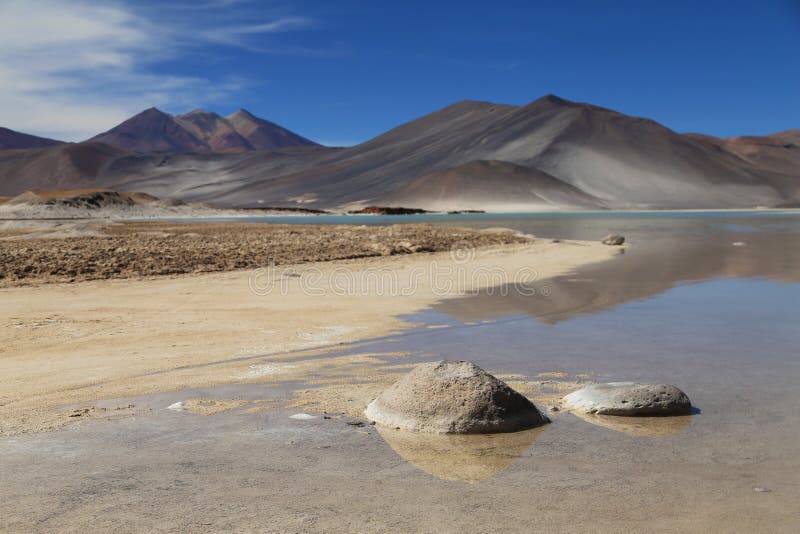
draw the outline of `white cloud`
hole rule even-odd
[[[181,17],[159,17],[157,12],[138,11],[122,2],[92,2],[77,0],[1,0],[0,5],[0,125],[21,131],[68,140],[81,140],[111,127],[133,114],[151,106],[188,106],[223,98],[240,89],[246,81],[239,79],[212,80],[201,76],[160,75],[154,68],[159,62],[179,57],[184,48],[204,44],[246,46],[246,35],[281,32],[307,26],[311,21],[296,17],[286,17],[244,25],[232,23],[220,25],[211,19],[214,30],[180,26]],[[204,11],[228,6],[239,2],[225,0],[199,5]],[[195,24],[201,18],[192,18],[187,21]]]
[[[203,36],[206,40],[222,43],[248,47],[247,43],[241,40],[243,36],[270,33],[276,33],[309,27],[313,24],[309,19],[294,17],[286,17],[267,23],[251,25],[231,26],[211,29],[203,32]]]

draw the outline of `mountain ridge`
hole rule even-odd
[[[8,128],[0,127],[0,150],[12,150],[36,148],[65,144],[65,142],[53,139],[41,137],[16,131]]]
[[[520,106],[465,99],[404,123],[358,145],[346,148],[325,148],[300,137],[299,145],[289,132],[242,109],[226,117],[199,109],[174,117],[152,107],[93,140],[141,135],[129,150],[101,150],[95,145],[85,157],[97,160],[84,172],[73,156],[56,158],[46,151],[62,152],[64,148],[32,149],[19,154],[0,153],[0,194],[14,194],[26,182],[29,189],[51,181],[47,171],[79,186],[101,184],[115,189],[144,191],[158,196],[212,202],[226,206],[268,206],[357,209],[367,205],[437,206],[441,209],[481,209],[480,202],[496,211],[512,205],[517,209],[598,209],[741,208],[794,205],[800,202],[800,130],[788,130],[762,137],[744,136],[729,139],[678,133],[650,119],[634,117],[606,108],[547,95]],[[275,137],[292,141],[276,148],[259,148],[276,144]],[[65,160],[70,172],[60,172],[57,162]],[[184,145],[197,143],[203,148],[187,152]]]
[[[164,112],[155,107],[151,107],[133,116],[107,131],[92,137],[88,141],[101,142],[127,150],[143,153],[194,153],[243,152],[259,150],[269,150],[294,146],[309,146],[315,143],[276,124],[257,117],[242,109],[226,117],[205,110],[197,109],[181,115],[172,115]]]

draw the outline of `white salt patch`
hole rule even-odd
[[[310,420],[315,419],[318,417],[313,415],[305,413],[300,413],[289,416],[291,419],[300,420]]]
[[[174,403],[167,407],[167,409],[175,411],[181,411],[185,410],[185,408],[181,400],[178,402]]]
[[[240,379],[255,378],[278,374],[287,370],[295,368],[295,366],[291,365],[257,364],[259,365],[249,365],[250,371],[239,377]]]
[[[256,346],[241,347],[238,351],[238,355],[264,354],[273,352],[277,352],[279,345],[260,345]]]
[[[360,329],[359,327],[339,326],[327,326],[325,327],[319,327],[317,332],[300,332],[296,335],[300,339],[314,343],[326,343],[338,336],[346,335]]]

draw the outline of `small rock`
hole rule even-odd
[[[617,246],[622,245],[625,241],[625,237],[621,235],[617,234],[608,234],[602,241],[603,244],[608,245]]]
[[[760,487],[756,487],[752,489],[756,492],[771,492],[772,490],[768,488]]]
[[[557,412],[560,411],[560,408],[557,406],[554,405],[549,407],[549,411],[553,412]]]
[[[365,426],[365,423],[362,421],[347,421],[346,424],[350,426],[361,427]]]
[[[589,414],[624,416],[651,416],[684,415],[691,413],[691,403],[687,395],[675,386],[664,384],[643,384],[631,382],[617,382],[611,383],[589,385],[564,397],[564,400],[570,408]]]

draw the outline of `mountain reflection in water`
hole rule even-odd
[[[524,314],[535,317],[546,323],[553,324],[576,315],[606,310],[626,302],[648,298],[664,292],[676,285],[704,281],[717,278],[761,278],[775,282],[800,283],[800,223],[794,218],[797,231],[775,231],[768,226],[763,229],[751,227],[732,232],[729,225],[708,225],[706,220],[699,221],[694,230],[684,224],[676,225],[673,231],[648,227],[628,229],[627,235],[630,248],[612,260],[582,268],[577,272],[547,280],[536,281],[529,287],[509,286],[482,290],[476,293],[442,301],[434,308],[463,321],[476,321]],[[617,226],[609,225],[597,235],[607,230],[616,230]]]

